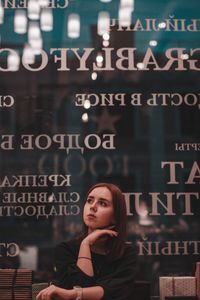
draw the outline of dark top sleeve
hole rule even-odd
[[[55,276],[56,280],[53,282],[58,286],[63,288],[72,289],[74,285],[79,285],[83,287],[94,286],[95,282],[94,277],[89,276],[83,272],[80,268],[76,266],[77,258],[79,250],[79,246],[73,241],[70,242],[64,242],[58,245],[55,250]]]
[[[102,278],[100,278],[96,281],[96,285],[102,286],[104,290],[104,295],[102,299],[103,300],[126,300],[133,299],[134,282],[137,270],[137,259],[136,248],[132,246],[128,245],[122,258],[116,262],[117,266],[116,265],[115,271]]]
[[[63,288],[72,289],[74,285],[79,285],[83,287],[101,286],[104,291],[104,295],[102,300],[127,300],[131,299],[131,296],[133,292],[134,282],[137,266],[137,260],[136,249],[130,245],[126,245],[124,253],[122,257],[116,260],[112,261],[107,261],[105,256],[100,256],[98,262],[94,259],[93,263],[95,270],[97,266],[96,264],[100,265],[100,272],[95,272],[95,276],[89,276],[83,272],[80,268],[76,266],[79,251],[80,243],[77,243],[73,241],[59,244],[56,248],[55,253],[56,281],[53,282],[58,286]]]

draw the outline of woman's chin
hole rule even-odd
[[[106,226],[101,225],[103,224],[89,224],[88,226],[88,230],[89,228],[91,232],[92,231],[99,229],[103,229],[101,230],[106,229]]]
[[[88,224],[87,223],[88,231],[91,232],[93,231],[101,228],[101,225],[96,224],[92,223]]]
[[[95,230],[99,228],[98,227],[94,225],[89,225],[88,228],[90,232]]]

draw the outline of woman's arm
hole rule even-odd
[[[89,234],[82,242],[80,246],[77,262],[77,266],[86,274],[89,276],[94,276],[94,271],[91,256],[91,251],[90,247],[101,237],[104,235],[110,236],[111,237],[115,237],[117,236],[117,232],[110,229],[96,229],[96,230]]]
[[[89,300],[98,300],[102,299],[102,298],[104,294],[104,289],[100,286],[94,286],[92,287],[83,288],[82,291],[82,299]]]
[[[80,246],[80,241],[76,240],[72,240],[66,243],[62,243],[58,245],[55,249],[55,268],[56,266],[55,279],[56,285],[62,288],[68,289],[72,289],[74,286],[78,285],[84,287],[89,287],[96,286],[96,279],[94,275],[93,266],[93,262],[89,259],[91,259],[91,247],[98,238],[103,234],[107,234],[116,237],[117,233],[111,230],[99,229],[91,233],[86,237],[85,237]],[[84,259],[79,257],[86,257]]]
[[[94,272],[93,267],[91,256],[90,244],[88,240],[86,239],[84,239],[81,244],[80,247],[78,256],[77,261],[77,265],[83,272],[89,276],[94,276]]]
[[[47,288],[41,291],[38,295],[36,299],[37,300],[51,300],[55,299],[60,300],[76,300],[78,296],[78,294],[76,290],[75,289],[71,289],[69,290],[60,288],[53,285],[52,285]],[[102,287],[100,286],[95,286],[93,287],[82,288],[81,291],[81,299],[88,300],[99,300],[103,297],[104,293],[104,291]]]
[[[54,263],[56,268],[55,271],[55,285],[65,289],[73,289],[73,285],[74,286],[78,285],[83,287],[94,286],[95,284],[95,280],[94,276],[89,276],[84,272],[77,266],[77,259],[80,248],[80,241],[76,240],[71,240],[70,242],[64,243],[59,244],[55,249],[55,263]]]

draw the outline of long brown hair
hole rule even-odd
[[[111,192],[113,205],[114,217],[115,222],[115,226],[114,230],[118,232],[118,234],[117,238],[113,238],[109,239],[106,245],[107,249],[109,250],[108,259],[112,260],[120,258],[123,254],[125,245],[126,235],[126,221],[127,217],[126,212],[126,205],[124,196],[122,192],[118,186],[114,184],[110,183],[106,183],[102,182],[104,183],[98,183],[92,186],[89,190],[86,196],[86,199],[93,189],[100,187],[105,187]]]

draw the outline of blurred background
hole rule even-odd
[[[199,208],[199,140],[200,135],[199,118],[199,87],[200,79],[198,70],[192,70],[189,60],[196,60],[196,69],[199,64],[198,50],[193,53],[191,49],[198,49],[200,40],[199,34],[200,28],[199,19],[200,1],[173,0],[169,1],[153,0],[120,0],[55,0],[51,2],[35,0],[13,1],[0,1],[0,121],[1,142],[0,155],[0,180],[1,184],[0,209],[0,268],[29,268],[34,270],[34,282],[50,281],[53,277],[53,250],[56,244],[80,234],[82,229],[82,210],[86,193],[90,186],[98,182],[112,182],[120,186],[125,195],[127,203],[128,227],[127,241],[138,244],[139,263],[138,280],[150,280],[153,295],[158,295],[158,277],[168,275],[194,275],[195,261],[199,260]],[[80,56],[84,54],[85,48],[92,48],[92,53],[87,60],[88,71],[78,71],[78,57],[69,50],[65,56],[69,70],[59,71],[59,63],[51,53],[50,48],[77,49]],[[117,51],[121,48],[134,48],[133,70],[127,70],[127,61],[123,63],[124,70],[116,69]],[[181,167],[175,167],[176,184],[169,184],[169,166],[162,168],[162,162],[181,162]],[[161,70],[168,62],[166,51],[174,48],[170,55],[178,59],[179,63],[173,63],[167,70]],[[25,63],[35,69],[41,66],[43,50],[48,56],[47,64],[39,71],[31,71],[24,67]],[[113,137],[114,148],[96,147],[97,142],[107,140],[109,135]],[[56,136],[69,146],[69,135],[73,136],[73,147],[68,151],[55,142]],[[105,66],[105,49],[110,49],[110,57],[113,71],[103,70]],[[60,181],[57,185],[51,179],[52,173]],[[84,151],[77,149],[75,141],[76,137],[79,145],[84,147]],[[151,106],[148,99],[154,98],[155,103]],[[68,184],[62,182],[67,174]],[[94,63],[100,70],[93,70]],[[192,196],[186,199],[186,192]],[[6,144],[9,135],[10,143]],[[147,53],[152,53],[148,59]],[[83,97],[84,101],[78,101]]]

